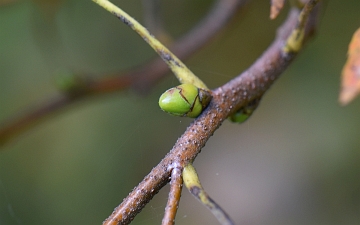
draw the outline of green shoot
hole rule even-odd
[[[91,0],[96,3],[114,15],[118,18],[124,23],[130,27],[140,35],[160,56],[168,65],[169,67],[178,79],[180,83],[184,84],[187,83],[192,84],[199,88],[206,90],[209,90],[205,84],[195,75],[187,68],[185,64],[180,61],[174,54],[149,33],[149,31],[138,22],[125,12],[121,9],[110,2],[106,0]]]

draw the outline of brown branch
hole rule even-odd
[[[96,81],[83,81],[81,87],[73,92],[67,93],[62,93],[48,99],[36,106],[31,107],[23,113],[11,118],[6,119],[0,125],[0,146],[6,143],[20,134],[39,123],[45,119],[72,104],[80,100],[93,96],[98,96],[104,94],[123,90],[131,87],[140,92],[148,92],[151,87],[169,72],[167,65],[159,58],[157,58],[139,68],[113,75],[108,78],[104,78]],[[230,19],[244,4],[247,0],[218,0],[206,16],[190,31],[183,37],[174,43],[170,49],[176,55],[181,59],[185,59],[201,48],[225,26]]]
[[[162,225],[171,225],[175,224],[175,218],[179,204],[183,183],[182,174],[182,170],[179,168],[174,168],[171,173],[171,178],[169,195],[167,205],[165,209],[165,213],[162,221]]]
[[[124,200],[104,222],[103,225],[110,225],[129,224],[136,215],[167,182],[173,168],[183,167],[195,159],[208,140],[227,117],[241,107],[246,105],[249,102],[263,95],[280,75],[287,67],[295,57],[296,53],[287,53],[282,50],[287,39],[290,34],[296,26],[299,14],[299,9],[292,9],[286,21],[278,30],[276,39],[257,61],[247,70],[231,81],[213,91],[213,99],[208,107],[187,129],[183,135],[179,138],[170,152],[165,157]],[[316,9],[311,15],[307,24],[307,31],[305,34],[305,40],[307,40],[313,32],[317,13]]]

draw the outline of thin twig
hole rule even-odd
[[[165,63],[160,58],[155,59],[139,68],[125,72],[109,75],[111,76],[94,81],[87,81],[85,86],[74,95],[65,93],[57,94],[38,104],[29,106],[27,110],[22,110],[20,114],[4,120],[0,125],[0,146],[3,145],[28,129],[33,127],[52,115],[57,113],[78,101],[90,97],[120,91],[131,87],[140,92],[146,93],[160,79],[166,75],[169,70]],[[172,52],[182,60],[190,56],[201,48],[225,26],[229,22],[231,17],[242,7],[247,0],[218,0],[204,18],[191,30],[183,37],[176,41],[171,47]]]
[[[209,138],[213,135],[215,131],[227,117],[252,100],[262,96],[270,87],[296,56],[296,53],[287,53],[283,51],[283,47],[288,37],[296,26],[299,13],[299,9],[292,9],[284,24],[279,29],[275,40],[258,60],[247,70],[231,81],[213,91],[214,97],[207,109],[196,119],[189,126],[182,136],[178,139],[171,151],[163,159],[123,201],[103,223],[105,225],[110,225],[129,224],[133,219],[160,189],[167,183],[172,169],[179,166],[183,167],[194,160],[206,143]],[[304,40],[307,40],[313,32],[310,32],[315,28],[309,26]],[[309,18],[309,25],[316,25],[313,21],[317,11]]]
[[[175,224],[175,219],[179,204],[180,200],[183,183],[182,175],[181,171],[182,172],[180,168],[174,168],[171,173],[171,178],[169,195],[167,204],[165,209],[165,213],[162,221],[162,225],[171,225]]]
[[[284,47],[284,51],[289,52],[297,52],[301,50],[305,33],[305,27],[306,23],[308,20],[309,15],[319,1],[320,0],[309,0],[304,6],[298,18],[298,22],[297,27],[293,31],[289,37],[286,42],[286,44]]]

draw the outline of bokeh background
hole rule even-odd
[[[269,225],[273,224],[304,225],[359,224],[360,218],[360,99],[343,108],[337,102],[341,69],[346,59],[347,47],[353,33],[360,25],[360,0],[343,1],[329,1],[325,5],[316,36],[264,97],[258,109],[250,120],[241,125],[225,122],[210,140],[196,160],[195,164],[204,187],[210,195],[222,205],[238,224]],[[158,98],[164,90],[179,83],[170,74],[144,96],[131,90],[82,101],[65,110],[24,134],[0,150],[0,225],[85,224],[100,224],[133,188],[166,154],[192,119],[172,117],[162,112],[157,105]],[[156,55],[137,35],[107,12],[89,0],[53,1],[53,6],[47,1],[33,1],[19,0],[12,4],[1,5],[0,13],[0,120],[4,120],[56,94],[55,81],[63,70],[91,74],[95,78],[109,72],[119,71],[142,64]],[[248,67],[273,40],[276,29],[285,17],[288,6],[275,21],[268,20],[269,1],[250,1],[249,5],[205,48],[186,61],[187,65],[212,88],[222,85]],[[176,37],[184,33],[204,15],[214,1],[168,0],[163,2],[164,23],[170,34]],[[184,189],[176,224],[218,224],[211,214]],[[167,199],[167,186],[146,207],[132,224],[160,224]],[[140,0],[117,1],[125,10],[139,20],[143,22],[143,8]]]

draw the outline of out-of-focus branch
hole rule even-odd
[[[104,221],[103,225],[110,225],[129,224],[137,214],[168,181],[172,169],[181,167],[182,168],[194,160],[209,139],[226,118],[251,101],[263,95],[280,75],[287,67],[295,57],[297,53],[288,53],[283,51],[284,44],[291,33],[296,27],[299,14],[299,9],[292,9],[286,21],[278,30],[277,37],[271,45],[255,63],[247,70],[231,81],[213,91],[213,99],[208,107],[187,129],[183,135],[179,138],[170,152],[165,157],[124,200],[114,211],[107,220]],[[304,41],[308,39],[315,29],[317,9],[309,17],[305,34]]]
[[[155,35],[157,34],[156,30],[159,29],[163,29],[163,21],[161,15],[161,4],[160,0],[142,0],[142,2],[144,10],[144,23],[148,30],[149,30]]]
[[[157,58],[139,68],[117,74],[113,74],[102,79],[93,81],[84,81],[80,88],[70,93],[61,93],[54,96],[35,106],[31,106],[24,112],[2,122],[0,126],[0,146],[12,139],[16,137],[23,132],[70,105],[78,101],[88,97],[119,91],[129,88],[133,88],[140,92],[147,92],[160,79],[166,75],[169,70],[167,66],[160,58]],[[175,42],[169,49],[180,59],[185,59],[202,47],[223,28],[240,7],[243,6],[246,0],[218,0],[206,16],[191,30],[184,36]]]
[[[161,42],[166,45],[170,45],[172,39],[168,33],[166,31],[164,27],[164,22],[161,11],[161,1],[159,0],[142,0],[143,7],[144,11],[144,24],[147,29]]]

